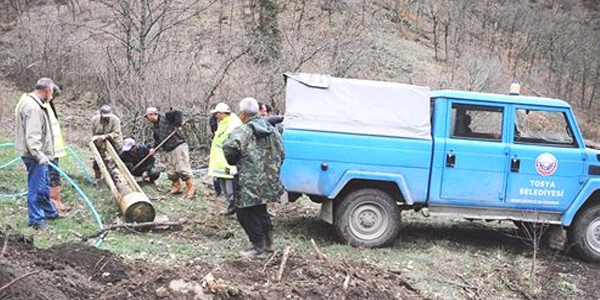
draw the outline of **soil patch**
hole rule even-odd
[[[180,266],[172,267],[149,264],[143,261],[136,261],[129,265],[124,264],[123,260],[110,252],[96,248],[84,243],[72,243],[57,245],[48,249],[35,249],[32,239],[19,234],[10,234],[7,247],[0,265],[0,287],[18,279],[0,292],[0,299],[148,299],[349,299],[423,299],[419,291],[413,288],[401,275],[375,268],[366,264],[317,260],[310,256],[292,251],[285,265],[281,282],[276,281],[283,257],[282,253],[276,252],[262,260],[239,259],[216,265],[194,260]],[[0,237],[0,246],[4,242]],[[22,279],[17,278],[32,274]]]

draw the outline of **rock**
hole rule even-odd
[[[163,287],[161,287],[156,290],[156,295],[161,298],[165,298],[165,297],[169,296],[169,292],[167,288]]]

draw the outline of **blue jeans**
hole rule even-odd
[[[48,165],[41,165],[34,159],[30,157],[21,157],[28,171],[28,180],[27,205],[29,217],[29,225],[39,225],[43,223],[46,218],[50,219],[58,216],[58,213],[51,201],[49,195],[49,174]]]

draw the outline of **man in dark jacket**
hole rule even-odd
[[[186,182],[187,191],[186,198],[193,199],[195,189],[192,171],[189,159],[189,152],[188,145],[184,139],[178,131],[176,126],[168,121],[165,114],[159,114],[158,109],[154,107],[148,107],[146,113],[146,118],[153,124],[153,134],[155,142],[153,147],[149,150],[151,155],[154,154],[158,145],[164,142],[161,149],[165,154],[165,162],[167,176],[172,182],[171,194],[177,194],[182,193],[182,180]]]
[[[160,170],[155,165],[155,158],[152,156],[149,157],[135,169],[132,169],[141,162],[149,153],[149,147],[142,143],[137,144],[133,138],[126,138],[123,143],[123,147],[120,156],[121,160],[130,171],[133,176],[140,176],[145,180],[150,182],[155,185],[158,185],[158,179],[160,175]]]
[[[238,171],[237,175],[235,203],[237,216],[239,222],[245,231],[253,245],[253,250],[240,252],[242,256],[252,258],[264,258],[264,251],[273,251],[273,226],[266,206],[267,202],[277,201],[283,193],[283,187],[280,179],[279,172],[284,156],[283,144],[281,136],[278,131],[263,118],[259,116],[259,104],[254,98],[245,98],[239,103],[240,111],[239,115],[244,124],[234,130],[223,144],[224,155],[230,165],[236,165]]]

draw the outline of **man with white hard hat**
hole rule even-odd
[[[222,102],[216,105],[210,112],[213,117],[218,120],[218,126],[213,138],[211,146],[208,175],[217,178],[222,191],[225,195],[228,206],[225,215],[231,216],[235,213],[234,200],[234,185],[233,180],[237,172],[236,167],[228,164],[223,153],[222,144],[229,136],[234,129],[242,125],[242,122],[238,116],[232,112],[229,106]]]

